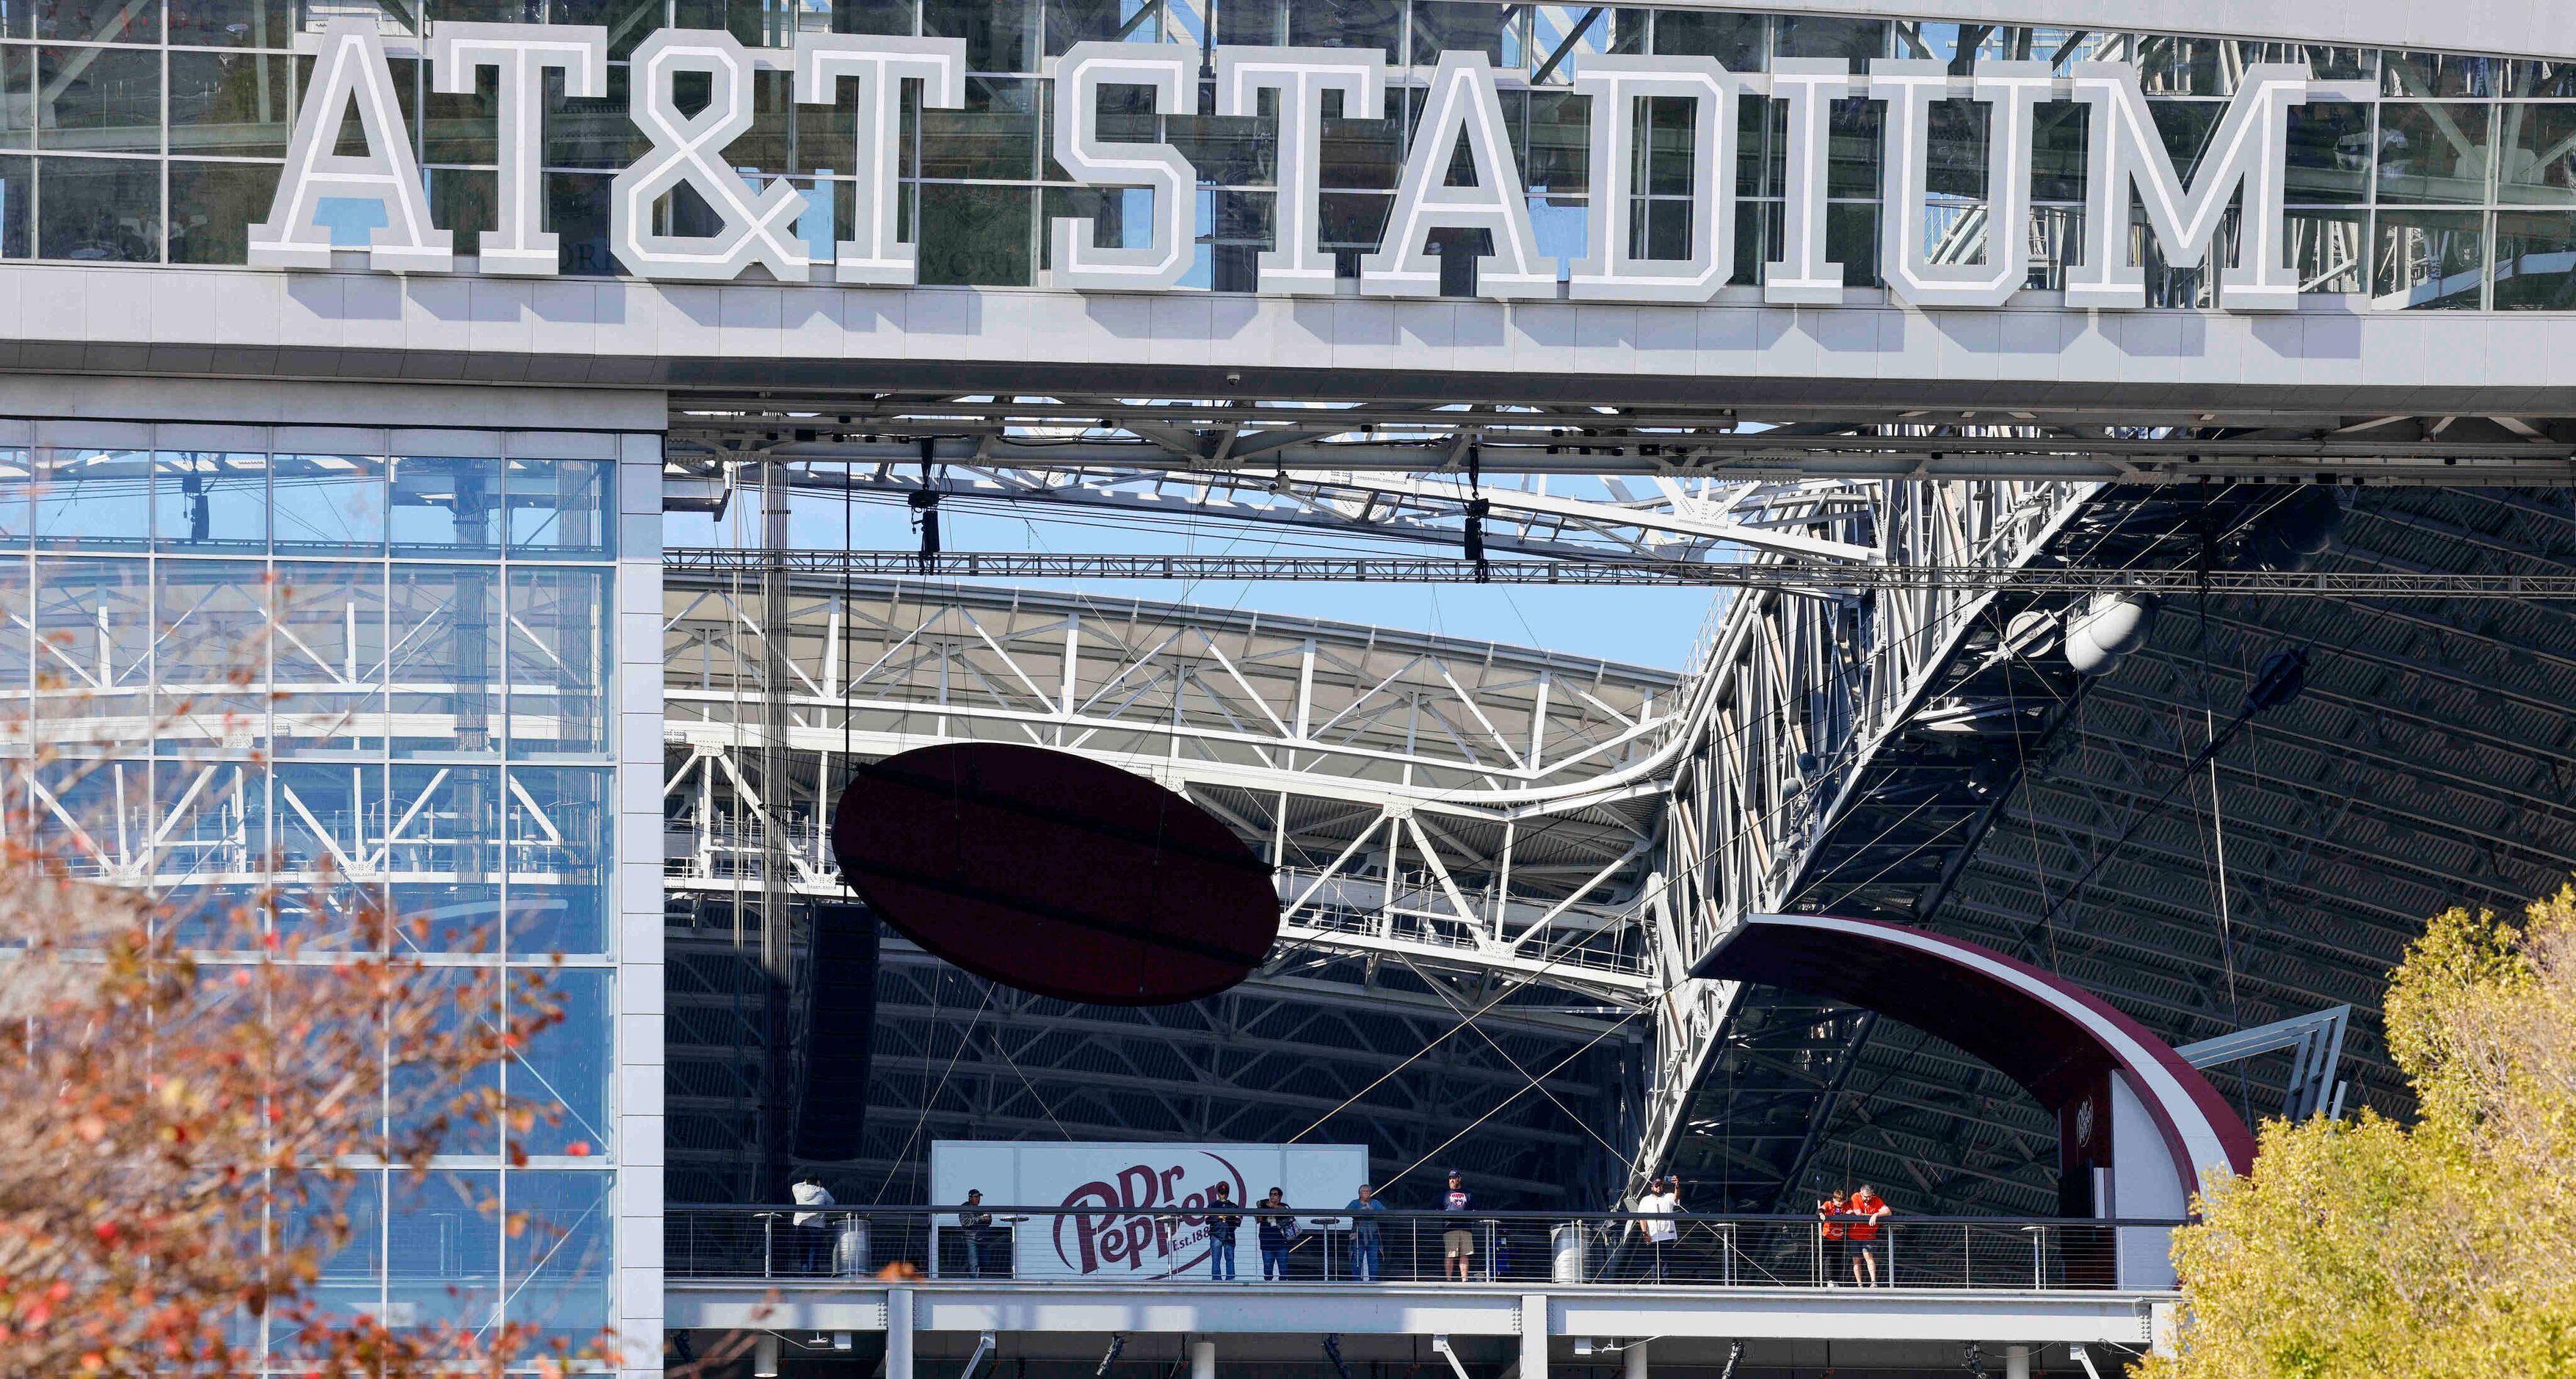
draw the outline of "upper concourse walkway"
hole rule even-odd
[[[1523,1376],[1543,1375],[1549,1345],[1599,1337],[1823,1339],[2149,1345],[2171,1290],[2120,1285],[2122,1257],[2161,1250],[2171,1224],[1962,1217],[1889,1220],[1871,1242],[1879,1286],[1856,1285],[1847,1250],[1806,1217],[1675,1217],[1661,1250],[1646,1235],[1647,1218],[1610,1214],[1382,1212],[1373,1238],[1351,1232],[1351,1217],[1291,1211],[1273,1217],[1276,1277],[1265,1279],[1256,1212],[1239,1222],[1235,1279],[1213,1278],[1203,1214],[1127,1209],[1082,1212],[993,1207],[993,1224],[964,1230],[953,1211],[673,1206],[666,1235],[665,1317],[672,1328],[887,1334],[890,1379],[908,1379],[915,1333],[993,1333],[1519,1337]],[[1473,1252],[1455,1263],[1460,1234]]]

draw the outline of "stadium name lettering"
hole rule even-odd
[[[1587,56],[1571,84],[1591,104],[1587,255],[1567,266],[1565,294],[1577,300],[1687,303],[1709,301],[1733,273],[1738,94],[1766,94],[1784,106],[1786,188],[1781,257],[1767,264],[1762,292],[1769,303],[1835,305],[1844,299],[1842,266],[1828,260],[1824,210],[1831,102],[1856,95],[1885,102],[1880,273],[1897,299],[1927,309],[2001,306],[2029,277],[2029,242],[2017,229],[1986,234],[1978,262],[1931,261],[1925,224],[1927,140],[1934,102],[1968,99],[1989,107],[1988,225],[2019,228],[2029,217],[2035,111],[2045,101],[2088,106],[2088,181],[2080,264],[2067,270],[2064,299],[2073,308],[2143,308],[2145,275],[2130,257],[2131,190],[2169,264],[2206,264],[2231,204],[2243,211],[2232,260],[2217,266],[2223,306],[2242,311],[2290,310],[2300,287],[2282,244],[2289,110],[2310,100],[2370,100],[2368,84],[2313,81],[2305,63],[2252,65],[2187,185],[2161,141],[2132,66],[1983,60],[1966,76],[1935,60],[1875,60],[1861,73],[1840,60],[1780,59],[1769,73],[1733,73],[1707,57]],[[780,280],[909,286],[918,260],[898,227],[898,142],[904,84],[918,81],[925,108],[964,105],[963,40],[805,33],[791,50],[752,50],[721,31],[660,30],[631,55],[632,117],[652,147],[611,183],[610,250],[643,279],[727,281],[758,265]],[[334,249],[364,248],[375,270],[431,274],[455,269],[455,233],[432,222],[383,44],[370,23],[341,18],[319,35],[314,73],[269,216],[249,230],[250,262],[283,269],[329,269]],[[1362,258],[1359,289],[1372,297],[1438,296],[1441,262],[1427,244],[1433,230],[1484,230],[1493,245],[1475,274],[1478,295],[1501,299],[1557,298],[1560,265],[1539,253],[1492,71],[1481,52],[1447,52],[1429,76],[1420,125],[1401,175],[1382,249]],[[1180,45],[1084,41],[1053,61],[1053,156],[1078,183],[1150,192],[1150,232],[1143,247],[1099,247],[1091,218],[1056,217],[1049,226],[1054,284],[1081,291],[1173,290],[1191,268],[1198,229],[1195,168],[1175,145],[1104,139],[1097,116],[1101,86],[1146,87],[1162,112],[1195,111],[1200,53]],[[482,274],[555,274],[557,237],[543,228],[540,125],[546,72],[560,72],[567,96],[605,96],[608,40],[600,27],[441,22],[423,46],[434,91],[470,95],[483,68],[497,70],[497,221],[475,247]],[[1350,112],[1383,110],[1389,72],[1379,49],[1218,46],[1214,52],[1216,114],[1251,116],[1269,91],[1276,110],[1276,246],[1257,258],[1262,293],[1332,294],[1335,258],[1318,240],[1325,93]],[[847,85],[855,101],[852,238],[822,246],[800,231],[808,196],[781,178],[760,186],[723,162],[724,150],[753,125],[753,75],[761,68],[787,71],[797,103],[834,105]],[[1646,258],[1627,231],[1636,171],[1636,103],[1653,97],[1693,101],[1688,255]],[[656,229],[655,204],[685,185],[712,210],[722,228],[704,236]],[[337,153],[338,134],[353,117],[367,136],[363,156]],[[701,75],[706,103],[684,112],[679,79]],[[1459,157],[1473,165],[1473,185],[1449,185]]]

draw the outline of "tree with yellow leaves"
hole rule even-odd
[[[2420,1120],[2405,1126],[2366,1111],[2354,1122],[2267,1123],[2251,1176],[2206,1182],[2199,1223],[2176,1232],[2174,1255],[2187,1299],[2174,1354],[2141,1363],[2140,1379],[2576,1379],[2576,1032],[2576,887],[2531,906],[2519,925],[2488,912],[2451,911],[2434,920],[2394,973],[2385,1008],[2390,1049],[2420,1097]]]

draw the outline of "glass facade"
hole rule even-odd
[[[607,245],[609,175],[641,153],[622,59],[662,25],[726,29],[750,46],[786,47],[801,30],[962,37],[971,69],[964,109],[907,112],[901,206],[927,283],[1029,285],[1047,265],[1049,217],[1091,215],[1104,242],[1142,242],[1144,192],[1074,186],[1049,155],[1047,58],[1084,39],[1381,47],[1394,63],[1430,64],[1441,50],[1481,50],[1504,72],[1505,106],[1543,254],[1584,253],[1588,103],[1565,89],[1588,56],[1608,52],[1702,53],[1749,72],[1777,57],[1878,58],[2109,60],[2137,65],[2178,168],[2189,173],[2248,63],[2304,58],[2321,78],[2378,82],[2383,101],[2303,106],[2292,129],[2290,250],[2309,292],[2366,294],[2379,309],[2576,310],[2576,65],[2460,55],[2043,28],[1936,24],[1712,10],[1492,4],[1479,0],[434,0],[144,0],[139,4],[61,0],[0,10],[0,256],[105,262],[242,263],[247,223],[264,218],[310,63],[289,51],[294,33],[357,14],[397,37],[449,20],[605,25],[614,61],[605,100],[566,99],[553,75],[545,138],[547,228],[560,234],[565,273],[618,273]],[[1169,139],[1198,166],[1201,240],[1188,286],[1247,291],[1273,222],[1269,118],[1216,118],[1211,81],[1202,83],[1197,113],[1153,114],[1132,88],[1109,90],[1105,134]],[[1421,95],[1422,68],[1399,73],[1385,111],[1343,111],[1326,129],[1321,221],[1347,275],[1379,243]],[[496,192],[493,74],[473,96],[432,94],[417,59],[396,58],[393,70],[439,223],[467,233],[489,226]],[[839,234],[848,235],[848,107],[796,106],[783,71],[758,75],[756,127],[728,151],[728,163],[829,197]],[[1853,285],[1876,284],[1880,103],[1855,97],[1834,109],[1828,245]],[[1972,261],[1982,252],[1984,114],[1970,102],[1936,106],[1928,224],[1935,260]],[[2044,109],[2032,218],[2033,288],[2056,288],[2080,239],[2084,113],[2064,103]],[[1780,232],[1782,107],[1746,98],[1738,281],[1756,281]],[[1679,244],[1687,213],[1686,109],[1650,119],[1630,234],[1650,248]],[[2141,243],[2156,305],[2207,305],[2209,273],[2168,269]],[[663,210],[681,233],[705,210],[683,195]]]
[[[79,824],[65,844],[79,867],[97,880],[158,890],[183,943],[226,898],[276,886],[276,924],[322,953],[352,944],[359,908],[379,904],[422,925],[394,940],[501,1018],[514,970],[546,967],[568,1017],[490,1075],[511,1103],[561,1115],[524,1138],[527,1164],[511,1167],[495,1129],[457,1129],[425,1183],[400,1172],[364,1175],[349,1207],[360,1231],[320,1282],[323,1302],[402,1325],[509,1318],[587,1341],[611,1320],[611,1196],[621,1150],[612,1092],[616,1055],[616,761],[611,719],[618,472],[614,437],[598,437],[597,458],[511,458],[505,436],[486,436],[498,453],[401,454],[386,432],[131,426],[130,445],[41,444],[0,448],[0,673],[27,726],[8,741],[29,806]],[[529,1212],[538,1229],[506,1239],[499,1212]]]

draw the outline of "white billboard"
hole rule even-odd
[[[988,1208],[1097,1208],[1070,1216],[996,1214],[995,1228],[1009,1230],[1013,1276],[1134,1280],[1168,1278],[1207,1270],[1209,1241],[1201,1211],[1221,1182],[1236,1205],[1250,1205],[1278,1186],[1302,1223],[1330,1218],[1355,1197],[1359,1185],[1368,1180],[1366,1147],[1354,1145],[1263,1145],[1175,1143],[935,1141],[931,1153],[932,1200],[945,1208],[961,1202],[969,1190],[979,1190]],[[1252,1223],[1245,1219],[1237,1242],[1242,1264],[1258,1270]],[[953,1213],[938,1218],[943,1236],[959,1230]],[[1135,1214],[1154,1209],[1177,1211],[1181,1216]]]

